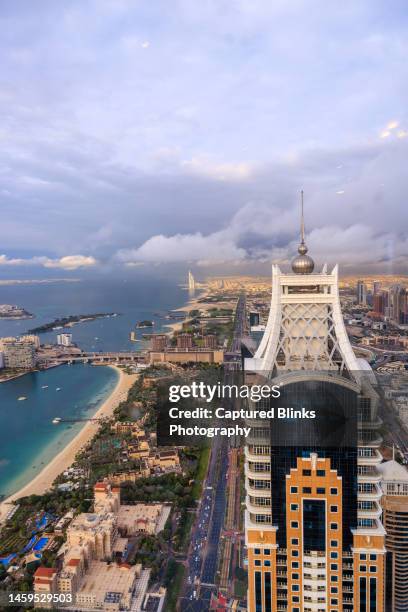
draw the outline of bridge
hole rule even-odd
[[[48,360],[49,362],[61,364],[65,363],[69,364],[80,363],[106,364],[113,363],[145,363],[145,357],[143,353],[129,352],[82,352],[81,354],[75,355],[68,355],[53,357]]]

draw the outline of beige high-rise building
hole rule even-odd
[[[282,393],[280,406],[315,408],[318,420],[309,426],[305,418],[300,425],[279,429],[276,418],[250,422],[252,430],[245,447],[246,506],[245,531],[248,554],[248,612],[384,612],[385,531],[381,521],[381,474],[378,469],[382,459],[379,449],[381,439],[376,433],[380,423],[377,416],[378,398],[371,384],[373,373],[366,362],[355,357],[344,326],[339,299],[337,266],[329,273],[326,265],[318,272],[314,272],[314,264],[305,243],[302,211],[301,242],[290,273],[282,273],[278,266],[272,265],[272,295],[269,317],[262,340],[254,356],[245,360],[245,376],[249,382],[256,374],[272,385],[279,384]],[[341,447],[337,441],[329,443],[333,434],[338,435],[345,423]],[[260,408],[269,408],[271,403],[261,403]],[[287,443],[281,433],[287,434]]]
[[[383,521],[387,533],[386,537],[387,559],[386,573],[387,591],[387,612],[406,612],[408,608],[408,472],[406,467],[393,460],[382,463],[379,467],[383,479],[382,484],[384,495],[382,499],[383,513]]]

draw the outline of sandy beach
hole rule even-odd
[[[184,312],[188,313],[193,310],[198,309],[204,310],[208,309],[208,305],[203,304],[199,302],[199,299],[203,299],[208,295],[208,291],[204,291],[195,297],[191,297],[185,305],[178,308],[173,311],[178,312]],[[178,322],[166,324],[165,327],[169,330],[166,334],[172,336],[176,332],[182,331],[182,326],[185,321],[184,320]]]
[[[80,430],[74,439],[59,453],[54,458],[45,468],[26,485],[18,491],[9,497],[0,504],[0,523],[5,519],[12,506],[19,498],[34,494],[40,495],[50,489],[53,482],[59,474],[72,465],[78,452],[92,439],[96,432],[98,425],[95,423],[87,422],[84,427]],[[119,374],[119,379],[113,391],[101,406],[95,414],[94,418],[110,417],[120,402],[126,399],[129,390],[137,378],[137,374],[128,375],[115,366],[106,366],[115,368]]]

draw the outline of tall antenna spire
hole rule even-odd
[[[313,272],[314,267],[314,263],[311,257],[307,255],[308,249],[305,243],[305,236],[304,213],[304,193],[301,189],[301,215],[300,238],[300,243],[298,247],[298,251],[299,255],[293,260],[292,265],[292,269],[294,273],[299,274],[309,274]]]
[[[302,189],[301,191],[301,244],[303,245],[305,242],[305,237],[304,218],[304,193]]]

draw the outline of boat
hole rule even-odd
[[[18,401],[23,401],[27,400],[27,397],[25,396],[20,396],[19,398],[18,396]]]
[[[61,391],[61,389],[62,388],[58,387],[56,389],[57,393],[59,391]]]
[[[52,421],[53,424],[59,424],[61,421],[62,420],[61,417],[55,417]]]
[[[45,389],[49,388],[48,387],[48,385],[44,385],[40,388]]]

